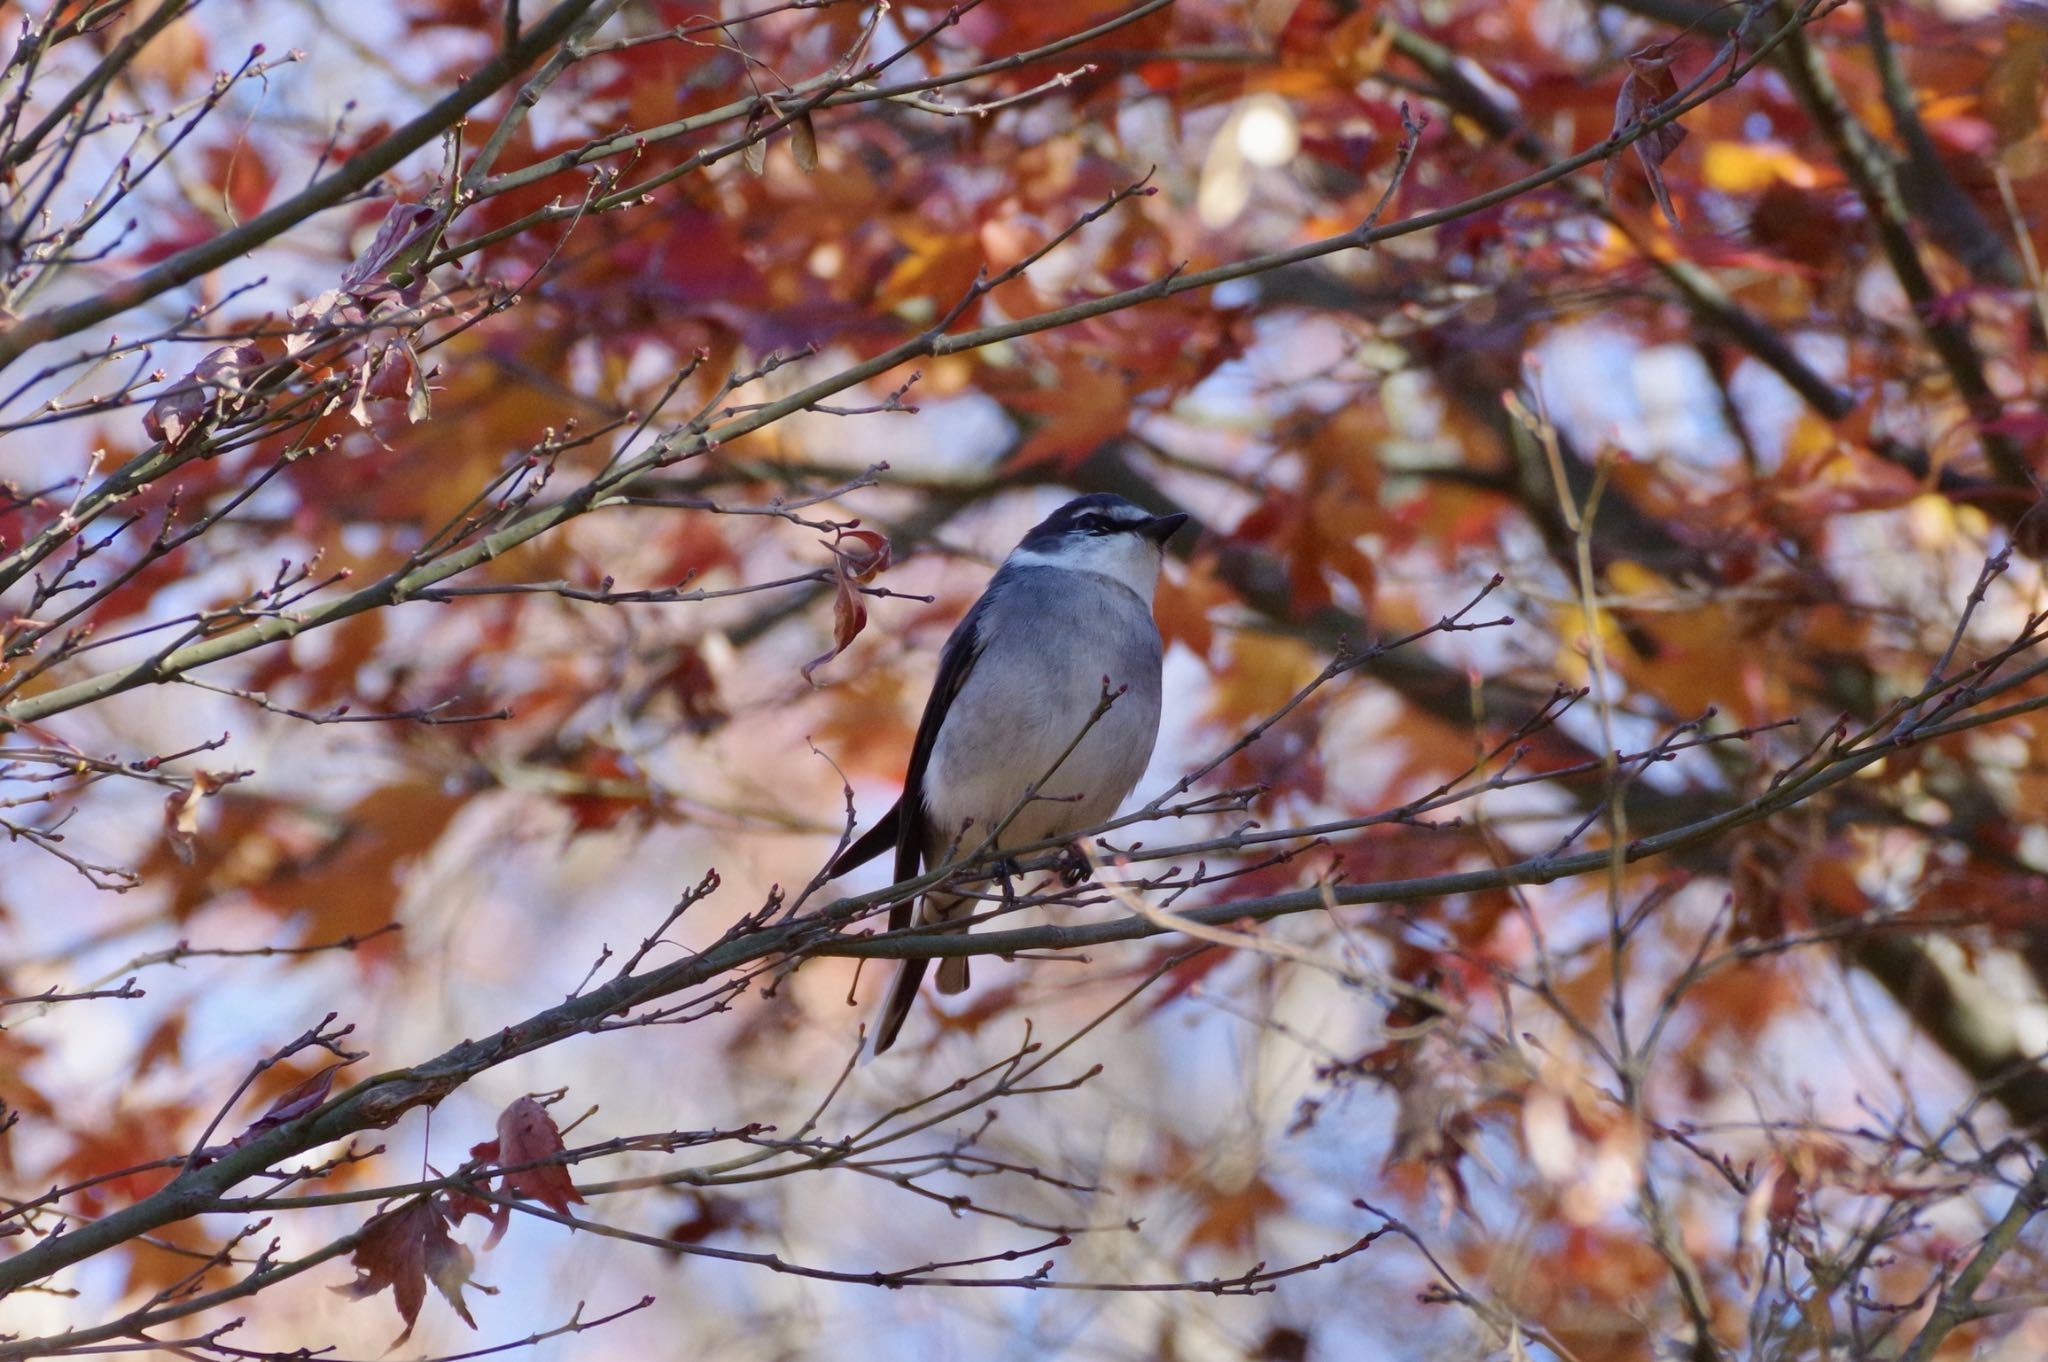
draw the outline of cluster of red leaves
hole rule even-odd
[[[415,1327],[430,1281],[471,1329],[476,1327],[462,1293],[466,1287],[496,1295],[496,1289],[474,1281],[475,1253],[452,1237],[450,1229],[472,1213],[487,1218],[492,1226],[482,1248],[495,1248],[507,1230],[513,1198],[530,1198],[561,1214],[583,1200],[560,1158],[565,1151],[560,1132],[542,1102],[528,1095],[509,1104],[497,1119],[498,1138],[472,1146],[472,1164],[464,1171],[485,1182],[493,1167],[499,1169],[495,1199],[487,1199],[463,1190],[417,1196],[372,1218],[360,1231],[351,1261],[358,1274],[355,1281],[332,1289],[358,1300],[390,1288],[405,1328],[391,1346],[402,1344]]]

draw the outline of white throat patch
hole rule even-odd
[[[1016,548],[1005,561],[1005,566],[1032,566],[1094,573],[1119,582],[1149,604],[1154,593],[1161,562],[1161,548],[1139,534],[1122,533],[1096,536],[1071,536],[1050,551]]]

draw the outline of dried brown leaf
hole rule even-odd
[[[1625,134],[1679,90],[1672,67],[1677,39],[1642,47],[1627,58],[1630,70],[1617,95],[1613,134]],[[1675,230],[1680,224],[1663,175],[1663,163],[1686,137],[1686,130],[1674,121],[1650,130],[1632,144],[1660,209]],[[1617,160],[1610,156],[1603,173],[1603,193],[1610,193]]]
[[[791,147],[795,163],[803,173],[810,174],[816,170],[818,163],[818,153],[815,129],[809,114],[805,113],[796,118],[790,125]]]
[[[436,211],[424,203],[393,203],[372,240],[344,273],[341,279],[341,290],[360,296],[381,292],[394,269],[406,273],[432,239],[437,221]]]
[[[584,1202],[565,1166],[556,1163],[537,1167],[519,1167],[558,1156],[565,1148],[558,1128],[542,1103],[529,1096],[519,1098],[507,1106],[498,1118],[496,1139],[471,1146],[471,1157],[514,1170],[504,1173],[499,1182],[500,1194],[537,1200],[559,1214],[567,1214],[570,1205]],[[451,1206],[452,1218],[458,1222],[466,1214],[487,1215],[493,1227],[483,1246],[487,1251],[500,1241],[509,1221],[509,1207],[501,1203],[488,1203],[465,1195]]]
[[[561,1155],[565,1148],[557,1126],[543,1105],[531,1097],[520,1097],[502,1112],[498,1121],[499,1162],[512,1168]],[[568,1169],[559,1163],[516,1170],[505,1175],[502,1188],[514,1194],[542,1202],[559,1214],[566,1214],[570,1204],[584,1201],[574,1186]]]
[[[209,1156],[218,1157],[244,1146],[268,1131],[296,1119],[317,1108],[325,1102],[333,1086],[336,1074],[351,1061],[344,1060],[329,1064],[277,1097],[269,1108],[240,1134],[219,1149],[206,1151]]]
[[[213,773],[202,771],[195,774],[191,785],[186,790],[175,791],[166,797],[164,815],[166,841],[182,864],[193,863],[199,829],[202,801],[227,784],[228,780]]]
[[[157,399],[143,417],[143,428],[148,437],[174,451],[190,436],[207,410],[208,403],[203,389],[195,383],[185,382]]]
[[[833,647],[803,665],[801,672],[806,681],[816,685],[813,673],[845,650],[864,629],[869,615],[857,586],[872,580],[887,568],[892,560],[892,549],[886,537],[876,532],[855,529],[840,532],[837,543],[831,546],[835,587]]]
[[[745,132],[746,144],[742,153],[743,163],[749,172],[757,176],[765,173],[766,139],[758,136],[766,111],[765,106],[757,108],[747,121]]]

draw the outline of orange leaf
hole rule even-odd
[[[1204,1215],[1188,1235],[1187,1243],[1190,1247],[1204,1243],[1235,1251],[1247,1250],[1253,1246],[1260,1219],[1286,1209],[1287,1201],[1263,1178],[1254,1176],[1241,1187],[1229,1190],[1218,1190],[1206,1199]]]
[[[1206,554],[1190,562],[1183,577],[1161,577],[1155,597],[1155,614],[1162,638],[1167,644],[1182,643],[1206,661],[1210,659],[1215,639],[1211,615],[1217,608],[1237,602],[1237,594],[1217,576],[1217,560],[1214,554]]]

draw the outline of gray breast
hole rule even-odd
[[[992,583],[981,630],[986,644],[941,726],[923,784],[931,825],[931,853],[942,858],[956,840],[969,850],[1014,811],[1027,788],[1039,782],[1043,797],[1016,813],[998,841],[1004,847],[1061,836],[1109,818],[1144,773],[1156,738],[1160,704],[1161,642],[1148,604],[1119,582],[1094,574],[1033,567],[1008,570]],[[1104,680],[1126,690],[1090,728],[1087,722],[1103,696]]]

